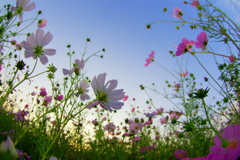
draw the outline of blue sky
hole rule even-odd
[[[150,86],[153,81],[160,91],[166,86],[164,82],[167,80],[174,82],[173,77],[153,63],[144,68],[145,60],[153,49],[156,53],[155,60],[171,71],[177,71],[179,74],[179,69],[175,59],[168,54],[169,50],[174,50],[174,46],[179,44],[184,37],[194,41],[201,30],[192,30],[186,25],[179,30],[175,29],[176,24],[170,23],[158,23],[152,26],[152,29],[146,30],[145,25],[154,21],[167,20],[177,20],[169,12],[164,13],[162,8],[166,7],[172,12],[174,7],[182,8],[184,14],[189,15],[194,18],[197,13],[196,9],[188,5],[183,4],[182,0],[67,0],[40,0],[42,1],[32,0],[36,5],[36,9],[30,12],[24,12],[24,21],[29,17],[34,17],[39,9],[44,13],[39,18],[48,20],[47,26],[43,29],[45,32],[50,31],[53,35],[53,41],[46,47],[57,49],[57,54],[49,58],[49,63],[55,63],[58,69],[58,74],[61,79],[62,73],[62,68],[68,68],[69,62],[66,58],[67,49],[65,45],[72,44],[72,50],[76,52],[75,58],[79,58],[84,48],[86,38],[90,38],[91,42],[88,45],[87,50],[89,54],[105,48],[104,58],[100,59],[96,57],[92,59],[86,66],[90,78],[103,72],[107,72],[107,79],[117,79],[119,82],[119,88],[123,88],[130,99],[136,98],[136,105],[141,107],[142,109],[146,109],[148,105],[144,103],[147,98],[144,92],[139,89],[140,84]],[[203,82],[203,77],[208,76],[193,57],[189,55],[189,61],[187,71],[195,73],[200,82]],[[216,70],[214,59],[212,55],[203,54],[198,56],[203,63],[216,78],[220,73]],[[172,107],[166,100],[150,92],[154,99],[157,108],[163,107],[167,109]],[[219,0],[221,1],[213,0],[214,4],[221,5],[225,4],[223,10],[228,12],[235,20],[234,13],[230,1]],[[220,53],[224,54],[226,50],[222,45],[211,43]],[[29,28],[28,32],[34,32],[37,28],[37,22]],[[37,79],[33,82],[41,87],[41,80]],[[122,110],[129,110],[129,103],[126,103]],[[0,0],[1,6],[7,2],[10,0]],[[41,71],[44,66],[40,66],[37,71]],[[233,0],[236,5],[239,5],[239,1]],[[11,5],[16,2],[12,0]],[[25,39],[23,36],[18,39]],[[23,50],[21,55],[24,55]],[[222,58],[217,59],[222,60]]]

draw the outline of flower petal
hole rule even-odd
[[[44,53],[45,54],[49,56],[55,55],[56,54],[56,50],[54,49],[43,49]]]
[[[45,46],[43,45],[42,44],[44,33],[45,32],[41,29],[37,29],[36,32],[36,45],[39,46]]]
[[[36,8],[36,6],[34,2],[30,3],[28,6],[24,7],[23,6],[23,11],[30,11]]]
[[[46,55],[41,55],[40,58],[41,63],[44,65],[48,62],[48,59]]]
[[[50,43],[53,37],[53,36],[50,32],[46,32],[48,33],[43,37],[42,42],[42,44],[40,45],[44,46]]]

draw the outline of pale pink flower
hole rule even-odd
[[[102,73],[104,74],[99,74],[97,77],[95,76],[92,81],[91,84],[97,99],[99,101],[100,105],[102,105],[107,109],[110,111],[112,111],[112,107],[114,109],[121,109],[124,104],[123,102],[118,102],[123,99],[125,95],[124,94],[123,89],[116,89],[118,82],[117,80],[112,80],[108,81],[105,85],[106,73]]]
[[[132,124],[131,122],[131,126],[130,124],[129,129],[130,133],[137,134],[141,129],[142,131],[143,125],[141,122],[137,123],[133,122]]]
[[[41,63],[45,65],[48,61],[48,59],[46,55],[51,56],[56,54],[56,50],[54,49],[43,49],[43,47],[50,43],[53,37],[51,33],[49,32],[45,35],[44,36],[44,31],[41,29],[37,29],[36,32],[36,36],[33,32],[30,36],[27,37],[27,41],[23,41],[21,44],[21,45],[25,50],[25,58],[33,57],[33,59],[40,58]]]
[[[73,68],[70,70],[66,69],[62,69],[64,75],[71,75],[74,71],[76,75],[79,75],[81,70],[84,68],[85,64],[83,59],[80,60],[78,59],[75,60],[74,68]]]
[[[195,47],[197,48],[201,48],[203,52],[205,49],[206,51],[206,46],[207,46],[209,39],[208,41],[208,37],[206,33],[205,32],[201,32],[197,37],[197,42],[196,40]]]
[[[200,4],[198,0],[193,0],[195,1],[192,1],[191,5],[196,8],[199,6],[200,6]]]
[[[117,128],[116,127],[113,123],[113,122],[110,123],[104,126],[104,130],[107,130],[109,132],[115,132],[113,131]]]
[[[173,15],[175,18],[179,18],[182,19],[183,14],[181,9],[180,9],[176,7],[175,7],[173,11]]]
[[[78,84],[80,85],[75,85],[75,87],[77,91],[78,92],[74,95],[79,96],[81,97],[79,98],[83,101],[90,99],[90,96],[86,93],[90,90],[86,89],[90,87],[90,86],[86,81],[82,81]]]
[[[12,5],[12,11],[16,11],[19,15],[19,18],[22,22],[23,16],[22,18],[23,12],[24,11],[30,11],[34,9],[35,9],[36,6],[34,2],[33,2],[29,4],[27,4],[31,1],[29,0],[17,0],[16,5],[16,7],[13,7]]]
[[[165,118],[161,118],[160,120],[161,124],[166,124],[167,122]]]
[[[42,19],[38,21],[38,28],[42,28],[45,27],[48,21],[46,19]]]
[[[176,54],[174,55],[178,56],[182,55],[184,53],[188,52],[192,50],[192,47],[195,43],[195,41],[191,41],[185,38],[183,38],[182,41],[183,42],[179,44],[177,48]]]
[[[157,114],[159,115],[163,113],[164,109],[163,108],[159,108],[158,110],[157,108]]]
[[[123,101],[126,101],[128,99],[128,95],[126,95],[123,99]]]
[[[180,73],[181,78],[182,77],[186,77],[187,76],[189,72],[187,71],[182,71],[184,72]]]
[[[145,67],[149,65],[150,63],[154,61],[155,51],[153,51],[149,54],[149,58],[146,59],[146,63],[145,65],[144,63]]]

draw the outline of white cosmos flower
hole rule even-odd
[[[119,110],[117,109],[121,109],[124,104],[123,102],[118,102],[123,99],[125,95],[124,94],[123,89],[116,89],[118,82],[117,80],[109,80],[105,85],[106,73],[101,73],[103,74],[99,74],[97,77],[95,76],[92,81],[91,84],[92,87],[96,96],[96,97],[100,104],[110,111],[111,111],[114,109]]]

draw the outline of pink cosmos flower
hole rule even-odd
[[[138,136],[136,137],[135,137],[131,140],[135,142],[137,141],[140,141],[140,137]]]
[[[205,32],[201,32],[197,37],[197,42],[196,40],[195,47],[197,48],[201,48],[203,52],[205,49],[206,51],[206,47],[208,43],[208,37],[206,33]]]
[[[161,118],[160,121],[162,125],[167,123],[166,119],[165,118]]]
[[[33,59],[40,58],[41,63],[45,65],[48,61],[48,59],[46,55],[51,56],[56,54],[56,50],[54,49],[43,49],[43,47],[50,43],[53,37],[51,33],[49,32],[45,35],[44,36],[44,31],[41,29],[37,29],[36,32],[36,36],[33,32],[30,36],[27,37],[27,41],[23,41],[21,44],[21,45],[25,50],[25,58],[33,57]]]
[[[29,112],[30,111],[20,110],[16,113],[15,112],[14,118],[16,121],[20,121],[21,122],[26,121],[25,116],[27,116],[27,115]]]
[[[104,126],[104,130],[107,130],[109,132],[115,132],[113,131],[117,128],[116,127],[113,123],[113,122],[110,123]]]
[[[182,71],[184,72],[180,73],[181,78],[182,77],[186,77],[187,76],[189,72],[187,71]]]
[[[178,150],[177,149],[174,153],[174,155],[176,158],[181,160],[182,159],[187,157],[188,156],[187,151],[186,151],[182,149]]]
[[[79,96],[81,97],[79,98],[83,101],[88,100],[86,99],[90,99],[90,96],[87,94],[86,93],[90,90],[86,89],[90,87],[90,85],[85,81],[81,81],[78,86],[77,84],[75,87],[77,91],[78,92],[74,95]]]
[[[146,63],[145,65],[144,63],[145,67],[149,65],[150,63],[154,61],[155,51],[153,51],[149,54],[149,58],[146,59]]]
[[[46,25],[48,21],[46,19],[42,19],[38,21],[38,28],[44,28]]]
[[[97,77],[95,76],[92,81],[91,84],[97,99],[99,101],[100,105],[102,105],[107,109],[110,111],[112,111],[112,107],[114,109],[121,109],[124,104],[123,102],[118,102],[123,99],[125,95],[124,94],[123,89],[116,89],[118,82],[117,80],[109,80],[105,85],[106,73],[102,73],[104,74],[99,74]]]
[[[52,96],[45,96],[45,101],[50,102],[51,102],[52,98]]]
[[[131,112],[134,112],[135,111],[135,107],[134,106],[131,110]]]
[[[19,14],[19,18],[22,22],[23,16],[22,18],[23,11],[30,11],[34,9],[35,9],[36,6],[34,2],[33,2],[29,4],[27,4],[31,1],[29,0],[17,0],[16,5],[16,7],[13,7],[12,5],[12,11],[15,11]]]
[[[2,69],[2,65],[0,65],[0,72]]]
[[[231,63],[235,61],[236,59],[236,57],[232,55],[231,54],[228,58]]]
[[[181,9],[180,9],[176,7],[175,7],[173,11],[173,15],[175,18],[179,18],[182,19],[183,14]]]
[[[76,75],[79,75],[81,70],[84,68],[85,64],[83,58],[82,60],[76,59],[75,62],[75,67],[70,70],[66,69],[64,69],[62,70],[64,75],[71,75],[74,71]]]
[[[123,101],[126,101],[128,99],[128,95],[126,95],[123,99]]]
[[[137,134],[141,129],[142,131],[143,125],[141,122],[136,123],[135,122],[131,123],[131,125],[129,127],[129,128],[130,133]]]
[[[144,153],[148,152],[149,151],[154,149],[155,145],[154,143],[153,145],[149,146],[142,146],[141,148],[141,152]]]
[[[163,113],[164,109],[165,108],[160,108],[158,109],[157,110],[157,114],[159,115]]]
[[[192,1],[191,5],[196,8],[199,6],[200,6],[200,4],[198,0],[193,0],[195,1]]]
[[[225,128],[223,133],[221,133],[219,134],[223,137],[222,138],[228,141],[226,148],[222,147],[222,140],[217,136],[215,136],[214,141],[215,145],[210,147],[210,153],[207,157],[206,159],[209,160],[211,159],[226,160],[230,159],[233,160],[237,159],[240,155],[240,125],[238,124],[232,124],[234,125],[230,125]]]
[[[184,53],[188,52],[192,50],[192,47],[195,43],[195,41],[191,41],[185,38],[183,38],[182,41],[183,42],[179,44],[177,48],[176,54],[174,55],[178,56],[182,55]]]

